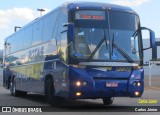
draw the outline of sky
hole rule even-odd
[[[7,36],[11,35],[14,31],[14,27],[17,26],[23,27],[26,24],[40,16],[40,13],[36,10],[41,8],[45,9],[45,13],[44,11],[43,16],[46,12],[47,13],[65,2],[70,1],[68,0],[0,0],[0,50],[3,49],[4,45],[4,40]],[[87,1],[108,3],[121,5],[126,6],[128,6],[134,10],[139,14],[141,21],[141,26],[150,28],[151,29],[154,31],[155,31],[156,38],[160,38],[160,12],[159,14],[160,8],[160,0],[78,0],[79,1]],[[72,1],[76,1],[76,0],[72,0]]]

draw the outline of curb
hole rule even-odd
[[[146,87],[143,89],[148,90],[148,89],[155,90],[160,90],[160,87]]]

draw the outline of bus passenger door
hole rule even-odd
[[[61,61],[65,62],[66,64],[68,60],[67,57],[68,57],[67,54],[68,53],[67,46],[67,31],[63,31],[65,32],[62,32],[60,41],[58,42],[60,43],[59,46],[59,51],[58,51]]]
[[[59,83],[57,84],[60,84],[58,88],[57,86],[57,92],[59,96],[68,96],[67,91],[68,93],[69,83],[68,75],[69,69],[67,65],[68,63],[68,45],[67,34],[67,30],[66,30],[62,32],[61,31],[61,36],[58,43],[59,43],[58,46],[58,53],[60,60],[57,65],[57,68],[59,72],[59,76],[57,77],[60,77],[55,79],[59,79]]]

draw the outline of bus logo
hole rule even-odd
[[[11,112],[11,107],[2,107],[2,112]]]

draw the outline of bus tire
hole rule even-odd
[[[45,86],[46,90],[46,94],[44,95],[46,95],[46,99],[49,104],[56,106],[60,106],[62,103],[63,102],[63,98],[55,96],[55,89],[53,81],[51,78],[48,78],[46,81],[46,88]]]
[[[113,103],[114,99],[115,98],[103,98],[103,104],[106,105],[111,105]]]
[[[12,96],[18,96],[18,91],[16,89],[16,77],[12,78],[14,79],[11,79],[10,86],[10,92]]]
[[[19,96],[26,96],[27,94],[27,92],[20,91],[16,90],[16,77],[15,77],[11,80],[10,85],[10,91],[11,95],[16,97]]]

